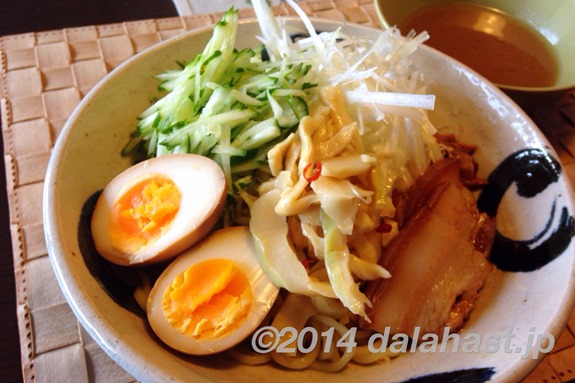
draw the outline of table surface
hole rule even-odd
[[[116,23],[128,21],[179,16],[172,0],[158,0],[146,2],[131,0],[100,0],[96,1],[80,0],[0,0],[0,36],[43,31],[51,31],[65,28]],[[0,321],[3,326],[0,336],[0,369],[2,382],[22,382],[20,343],[16,313],[16,295],[13,252],[12,241],[7,193],[4,155],[0,169]],[[546,134],[559,154],[569,176],[575,181],[575,93],[568,95],[564,104],[554,109],[552,114],[531,115]],[[575,373],[572,369],[572,362],[575,358],[575,336],[566,330],[567,336],[562,336],[559,340],[560,348],[569,353],[568,358],[560,355],[540,368],[528,379],[529,383],[550,381],[571,382],[575,377]],[[575,314],[568,323],[571,330],[575,329]],[[555,371],[560,371],[556,376],[551,366],[556,361]],[[552,125],[554,129],[551,133],[544,128]],[[0,133],[0,145],[4,145]],[[567,376],[562,371],[568,371]]]
[[[135,0],[61,0],[57,1],[39,0],[0,0],[0,35],[7,35],[79,26],[103,24],[134,20],[178,16],[172,0],[139,1]],[[16,312],[14,271],[8,211],[4,157],[0,169],[0,322],[2,326],[0,333],[0,367],[2,382],[22,382],[20,351]]]

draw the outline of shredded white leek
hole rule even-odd
[[[364,308],[371,304],[359,288],[360,281],[393,277],[377,263],[382,248],[398,231],[392,219],[396,210],[392,200],[393,189],[406,189],[433,162],[443,155],[433,135],[437,132],[425,113],[434,108],[435,96],[426,93],[422,74],[413,68],[410,57],[427,38],[426,34],[403,36],[394,27],[383,31],[375,40],[346,34],[346,25],[334,32],[317,32],[303,10],[292,0],[286,0],[299,16],[310,36],[292,43],[287,34],[283,19],[274,18],[264,0],[252,0],[262,34],[261,39],[270,55],[271,61],[281,61],[283,66],[296,63],[307,63],[311,65],[306,77],[316,84],[308,99],[309,115],[301,119],[297,131],[268,152],[272,179],[259,188],[260,195],[251,206],[250,227],[259,250],[261,264],[274,282],[292,292],[317,297],[334,295],[352,313],[368,319]],[[302,265],[311,260],[318,262],[313,275],[324,275],[327,280],[320,282],[310,278]],[[392,231],[380,234],[376,228],[384,222]],[[269,98],[273,110],[278,110],[272,94]],[[317,288],[324,283],[329,283],[330,289]],[[299,228],[293,226],[299,221]]]

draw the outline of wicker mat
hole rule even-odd
[[[25,382],[127,382],[135,380],[112,361],[79,325],[60,291],[49,262],[43,232],[41,210],[43,181],[52,146],[69,115],[81,99],[95,84],[115,67],[138,52],[175,35],[217,22],[222,14],[206,14],[58,30],[0,37],[0,57],[2,76],[0,85],[2,128],[10,212],[10,223],[17,290],[17,306],[21,344],[23,377]],[[567,95],[555,108],[533,112],[539,125],[554,126],[550,135],[571,178],[575,180],[575,97]],[[557,342],[555,349],[526,381],[531,382],[566,382],[575,378],[575,316],[571,316],[568,328]],[[378,21],[372,0],[338,0],[334,1],[304,1],[299,3],[309,15],[378,27]],[[276,14],[292,14],[290,7],[282,5],[274,7]],[[254,17],[251,9],[241,9],[241,18]]]

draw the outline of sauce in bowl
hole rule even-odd
[[[418,32],[427,31],[431,37],[426,44],[447,54],[470,67],[494,83],[511,86],[524,87],[546,87],[554,85],[557,77],[557,64],[549,43],[538,32],[522,22],[498,10],[469,4],[443,4],[426,6],[406,18],[399,28],[404,34],[412,30]]]

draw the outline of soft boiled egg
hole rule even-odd
[[[189,250],[178,256],[164,271],[156,281],[147,299],[147,314],[149,323],[157,336],[170,347],[181,352],[194,355],[202,355],[216,353],[232,347],[239,343],[252,333],[263,320],[274,303],[279,290],[266,276],[260,266],[256,257],[256,249],[248,227],[230,227],[215,232]]]
[[[190,247],[205,236],[213,227],[219,218],[225,203],[227,187],[223,171],[215,161],[203,156],[192,154],[172,154],[149,159],[129,168],[114,178],[105,188],[99,197],[94,210],[91,223],[92,234],[97,251],[110,262],[121,265],[130,265],[155,263],[169,259]]]

